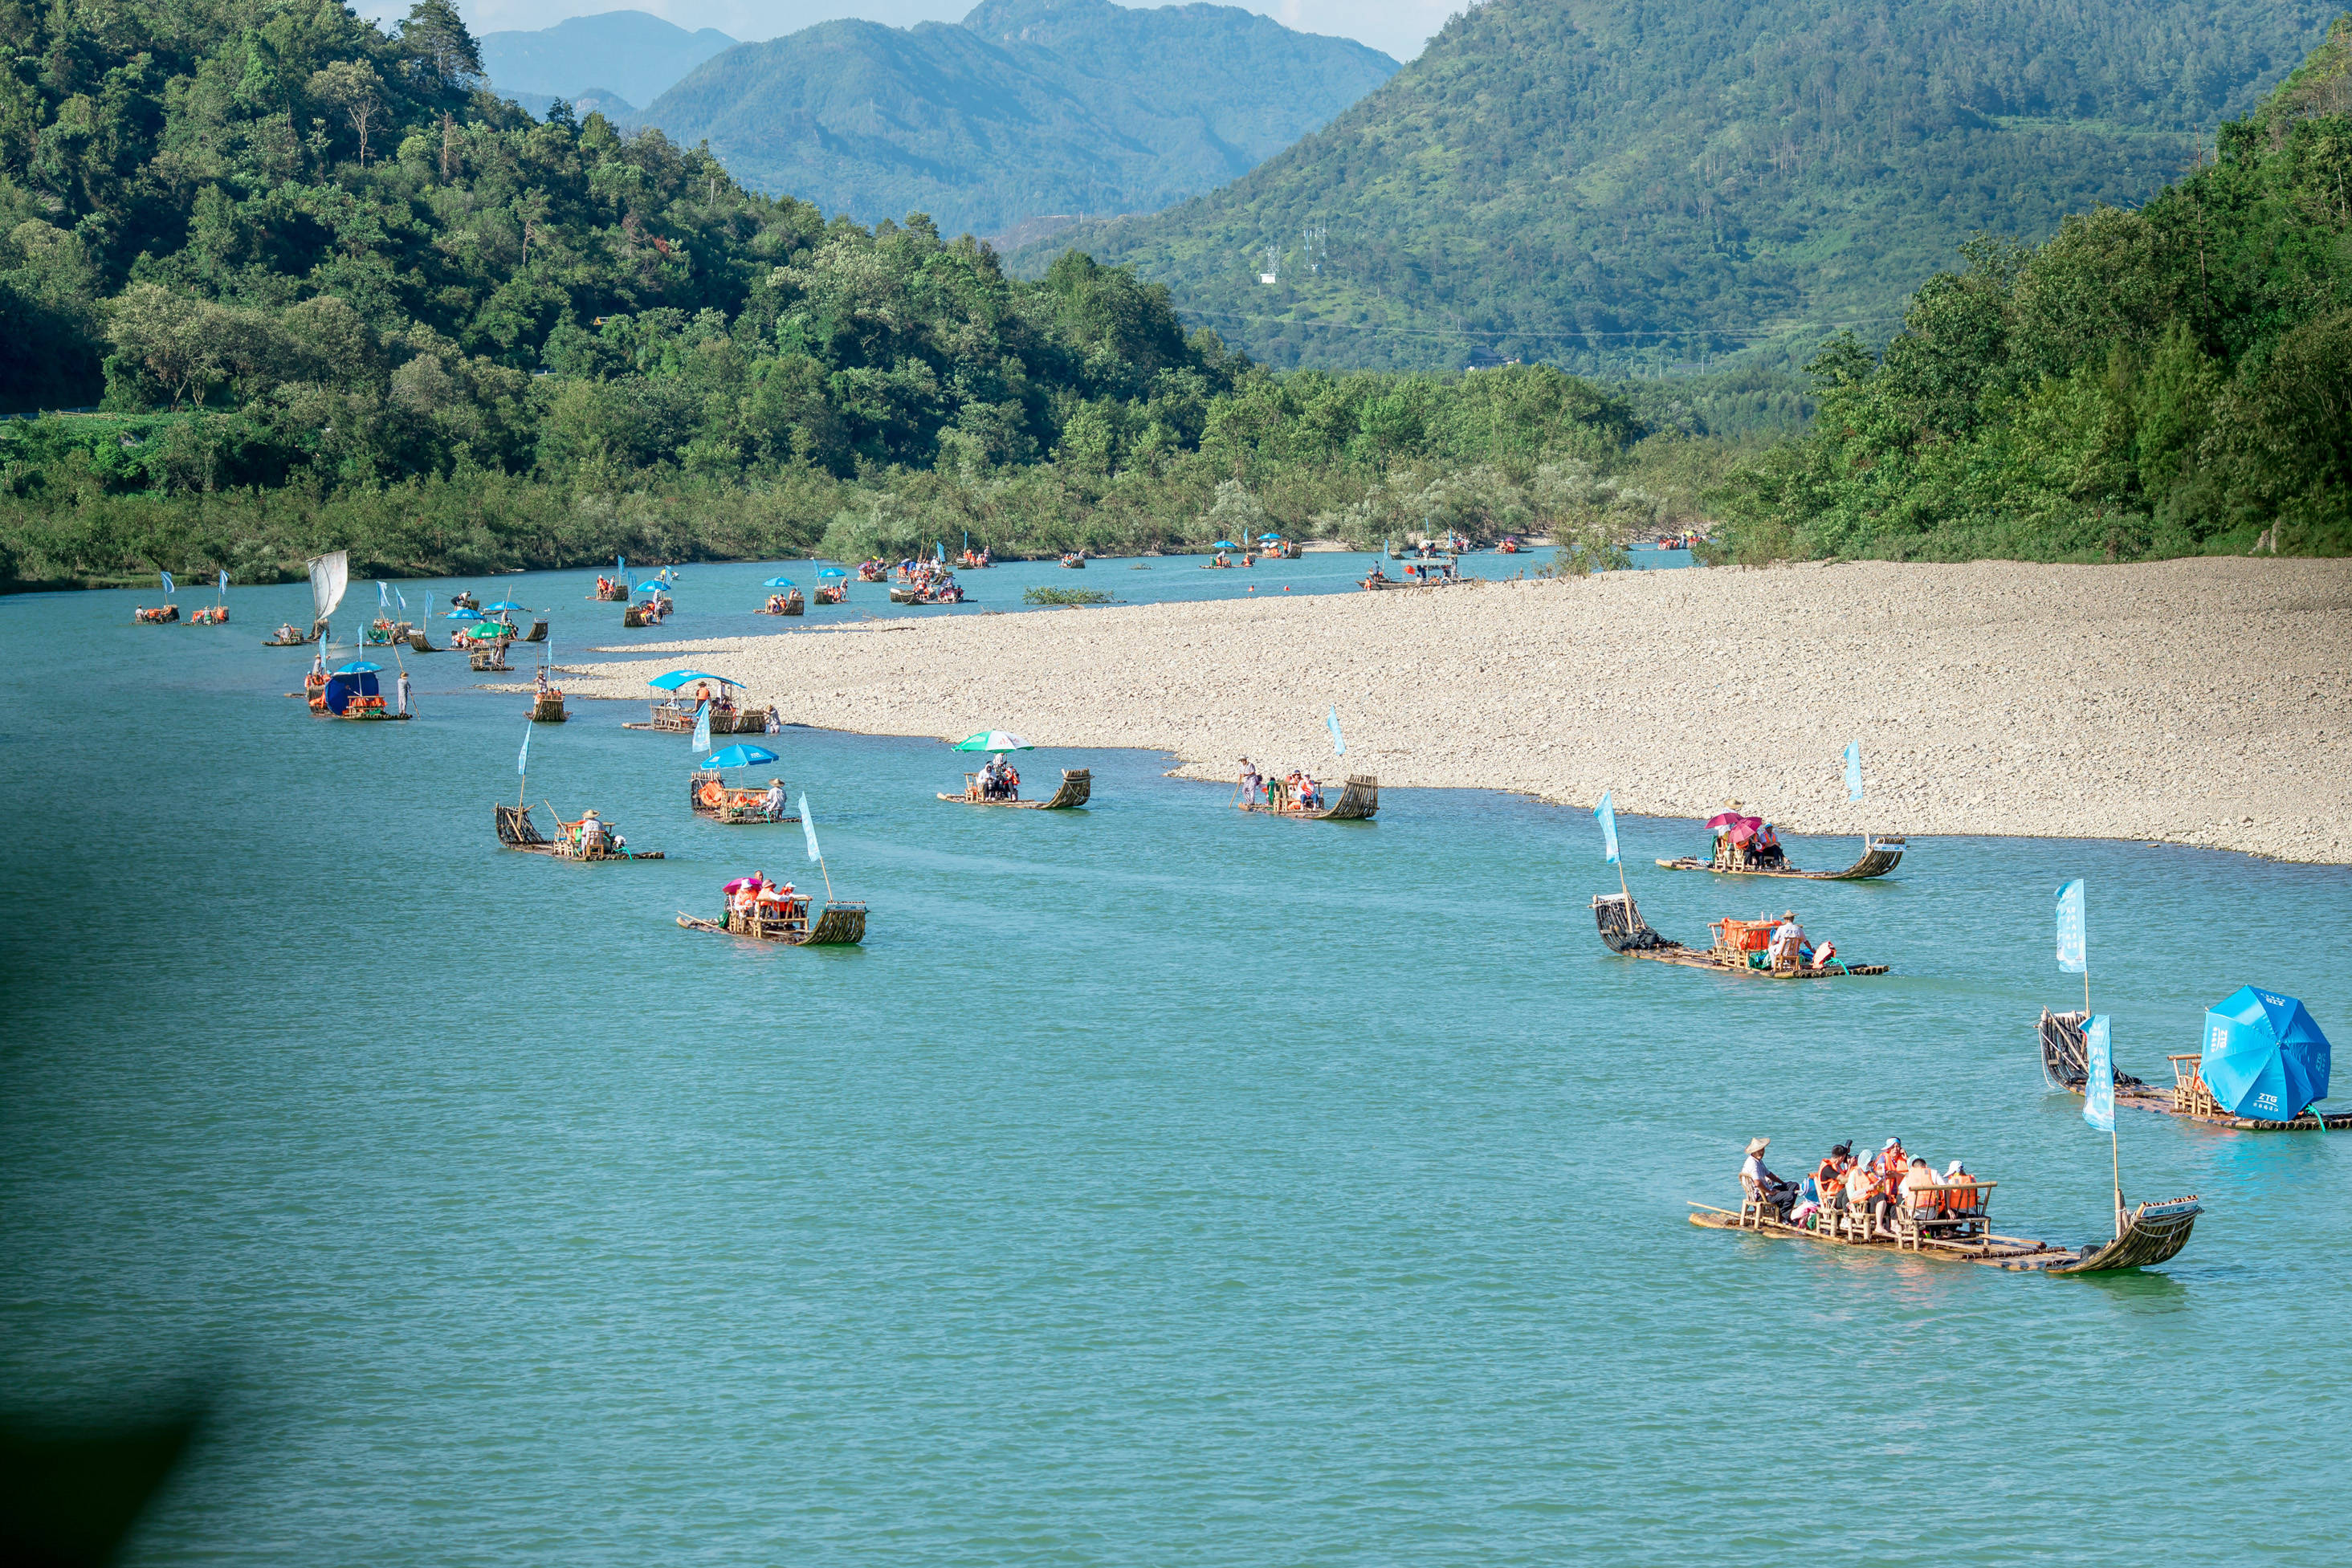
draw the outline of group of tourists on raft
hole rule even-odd
[[[1269,780],[1244,756],[1237,780],[1241,792],[1240,804],[1245,808],[1263,804],[1265,809],[1276,811],[1320,810],[1324,804],[1321,784],[1301,769],[1294,769],[1278,779]]]
[[[953,603],[962,601],[963,591],[956,580],[952,570],[941,562],[909,559],[899,563],[895,575],[898,581],[914,588],[924,603]]]
[[[982,800],[1016,800],[1021,781],[1017,771],[1008,758],[998,754],[985,763],[974,779]]]
[[[1961,1161],[1952,1160],[1939,1176],[1930,1160],[1905,1150],[1898,1138],[1889,1138],[1875,1155],[1857,1159],[1849,1142],[1835,1145],[1812,1171],[1794,1183],[1774,1174],[1763,1162],[1769,1137],[1750,1140],[1739,1176],[1743,1194],[1784,1225],[1809,1226],[1826,1212],[1843,1213],[1874,1238],[1895,1239],[1897,1217],[1942,1218],[1978,1213],[1982,1205],[1976,1180]]]
[[[742,921],[783,922],[805,920],[809,904],[807,896],[797,894],[792,883],[772,883],[762,872],[758,872],[723,885],[722,893],[730,925]]]

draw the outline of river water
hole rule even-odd
[[[2003,1230],[2078,1244],[2106,1227],[2109,1148],[2039,1077],[2032,1020],[2080,993],[2050,962],[2050,894],[2069,875],[2088,880],[2095,988],[2126,1070],[2158,1078],[2210,1003],[2248,980],[2300,996],[2339,1039],[2352,1029],[2352,985],[2336,956],[2352,874],[2203,852],[2103,841],[1925,839],[1883,883],[1735,885],[1649,865],[1703,843],[1696,823],[1624,821],[1629,874],[1654,926],[1701,941],[1707,918],[1788,906],[1889,977],[1806,986],[1738,982],[1606,956],[1585,905],[1613,882],[1587,813],[1486,792],[1390,790],[1370,825],[1245,819],[1154,754],[1038,752],[1026,771],[1092,767],[1094,806],[1063,816],[943,805],[962,760],[934,741],[787,730],[776,749],[817,820],[834,886],[874,910],[862,949],[765,951],[675,926],[752,868],[819,883],[796,827],[724,829],[685,813],[683,740],[621,730],[610,704],[533,736],[530,795],[611,815],[666,862],[583,868],[499,851],[488,808],[515,790],[524,699],[485,693],[455,658],[414,657],[422,717],[405,726],[326,723],[289,699],[309,653],[255,646],[306,591],[236,589],[231,628],[132,627],[130,593],[0,599],[0,756],[20,848],[5,862],[6,1016],[0,1079],[0,1377],[12,1407],[84,1416],[194,1389],[215,1416],[138,1541],[139,1563],[1791,1563],[2336,1560],[2340,1526],[2352,1138],[2229,1134],[2126,1113],[2119,1157],[2133,1198],[2200,1193],[2210,1209],[2184,1254],[2158,1271],[2063,1281],[1724,1236],[1685,1224],[1686,1200],[1727,1203],[1748,1135],[1790,1173],[1838,1140],[1888,1137],[1998,1179]],[[574,573],[497,580],[500,592],[551,607],[559,651],[628,643]],[[704,632],[778,568],[691,567],[666,638]],[[1224,593],[1250,586],[1156,560],[1151,573],[1003,568],[971,576],[984,601],[1020,577]],[[1853,841],[1795,841],[1800,863],[1844,863]]]

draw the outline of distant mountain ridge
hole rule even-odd
[[[1170,286],[1189,315],[1273,364],[1429,369],[1520,357],[1591,371],[1635,369],[1652,358],[1694,359],[1835,320],[1892,325],[1905,298],[1979,230],[2040,238],[2070,211],[2145,199],[2193,160],[2202,134],[2252,105],[2316,43],[2342,0],[2105,0],[2098,5],[1990,0],[1492,0],[1452,19],[1420,57],[1328,126],[1231,184],[1159,214],[1091,225],[1015,255],[1015,267],[1034,273],[1069,244]]]
[[[643,11],[625,10],[571,18],[543,30],[488,32],[478,40],[483,63],[494,89],[541,115],[551,99],[575,100],[598,89],[635,105],[649,102],[702,62],[735,46],[737,40],[712,28],[690,32]]]
[[[1207,4],[1132,10],[1099,0],[985,0],[961,22],[898,29],[864,21],[830,21],[766,43],[740,45],[707,61],[641,110],[637,120],[688,145],[705,141],[744,183],[870,222],[925,211],[946,231],[992,235],[1060,214],[1150,212],[1234,178],[1339,113],[1397,71],[1390,57],[1349,40],[1296,33],[1251,12]]]

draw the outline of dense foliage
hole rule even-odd
[[[2108,559],[2256,547],[2307,553],[2352,551],[2352,16],[2337,20],[2327,42],[2252,116],[2222,128],[2216,158],[2134,212],[2105,208],[2075,217],[2037,249],[1983,239],[1968,248],[1966,270],[1938,275],[1918,292],[1900,334],[1876,361],[1849,339],[1816,361],[1821,408],[1812,434],[1772,454],[1727,492],[1733,520],[1719,543],[1735,559],[1832,556]]]
[[[1185,311],[1267,363],[1434,368],[1519,356],[1591,371],[1721,353],[1806,324],[1856,323],[1879,340],[1908,296],[1973,232],[2046,236],[2066,213],[2146,197],[2190,162],[2201,133],[2250,106],[2322,37],[2331,0],[1493,0],[1453,19],[1419,58],[1331,125],[1228,186],[1163,214],[1081,228],[1074,243],[1171,285]],[[1043,249],[1015,257],[1021,267],[1043,267]]]
[[[749,185],[793,194],[868,222],[926,212],[947,232],[1007,235],[1059,215],[1150,212],[1235,178],[1360,99],[1398,69],[1389,57],[1347,39],[1292,32],[1269,18],[1230,6],[1129,7],[1098,0],[984,0],[959,25],[925,24],[904,30],[868,21],[834,20],[762,43],[740,45],[703,64],[643,110],[639,120],[687,142],[705,140]]]
[[[1444,380],[1269,374],[1179,323],[1165,292],[1073,254],[1034,283],[1011,279],[978,242],[947,240],[920,217],[870,229],[742,191],[709,156],[591,118],[535,122],[479,89],[476,47],[446,0],[424,0],[389,37],[338,8],[285,0],[173,0],[145,9],[102,0],[0,1],[15,68],[0,145],[0,392],[11,408],[104,401],[106,412],[0,423],[0,579],[50,580],[226,565],[243,578],[279,572],[320,547],[353,547],[368,570],[416,572],[597,559],[890,550],[970,534],[1002,549],[1123,549],[1215,535],[1241,509],[1286,530],[1408,529],[1436,517],[1549,526],[1648,506],[1648,492],[1606,476],[1645,428],[1626,402],[1544,369]],[[1672,436],[1704,423],[1692,405],[1649,393]],[[1722,392],[1763,410],[1785,392]]]

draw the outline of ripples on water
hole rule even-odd
[[[2250,979],[2298,994],[2339,1038],[2352,1030],[2337,946],[2352,882],[2344,871],[2118,842],[1924,839],[1887,883],[1740,886],[1647,868],[1704,841],[1695,823],[1623,822],[1636,894],[1660,930],[1698,939],[1708,917],[1786,906],[1895,977],[1822,986],[1754,986],[1607,957],[1584,903],[1612,882],[1585,813],[1486,793],[1390,790],[1372,826],[1235,820],[1223,789],[1165,779],[1153,755],[1039,752],[1027,771],[1094,768],[1096,807],[1075,816],[972,811],[933,801],[961,760],[934,742],[788,731],[785,776],[814,802],[837,883],[876,909],[862,951],[756,951],[673,926],[745,869],[805,877],[797,829],[720,830],[681,810],[682,741],[623,731],[606,703],[533,738],[532,795],[612,814],[666,862],[583,869],[499,852],[488,807],[513,789],[524,699],[480,694],[455,658],[415,659],[425,717],[406,727],[324,724],[288,699],[308,654],[253,645],[304,601],[289,589],[236,591],[231,629],[132,628],[122,593],[3,600],[5,767],[18,833],[8,860],[0,1372],[23,1401],[64,1410],[184,1375],[214,1385],[220,1417],[143,1536],[140,1561],[251,1563],[1816,1563],[1827,1556],[2110,1563],[2335,1555],[2347,1140],[2231,1134],[2126,1113],[2121,1156],[2132,1197],[2202,1193],[2210,1213],[2162,1272],[2056,1281],[1698,1233],[1685,1200],[1727,1201],[1745,1138],[1765,1131],[1785,1172],[1844,1137],[1906,1144],[1999,1177],[2005,1229],[2074,1244],[2106,1225],[2107,1149],[2039,1080],[2032,1020],[2079,993],[2049,962],[2049,894],[2066,875],[2089,879],[2095,987],[2126,1069],[2158,1077],[2207,1003]],[[571,574],[499,585],[554,604],[558,655],[625,642]],[[689,568],[683,604],[735,571],[750,605],[772,567]],[[1853,841],[1797,841],[1800,862],[1843,863]]]

